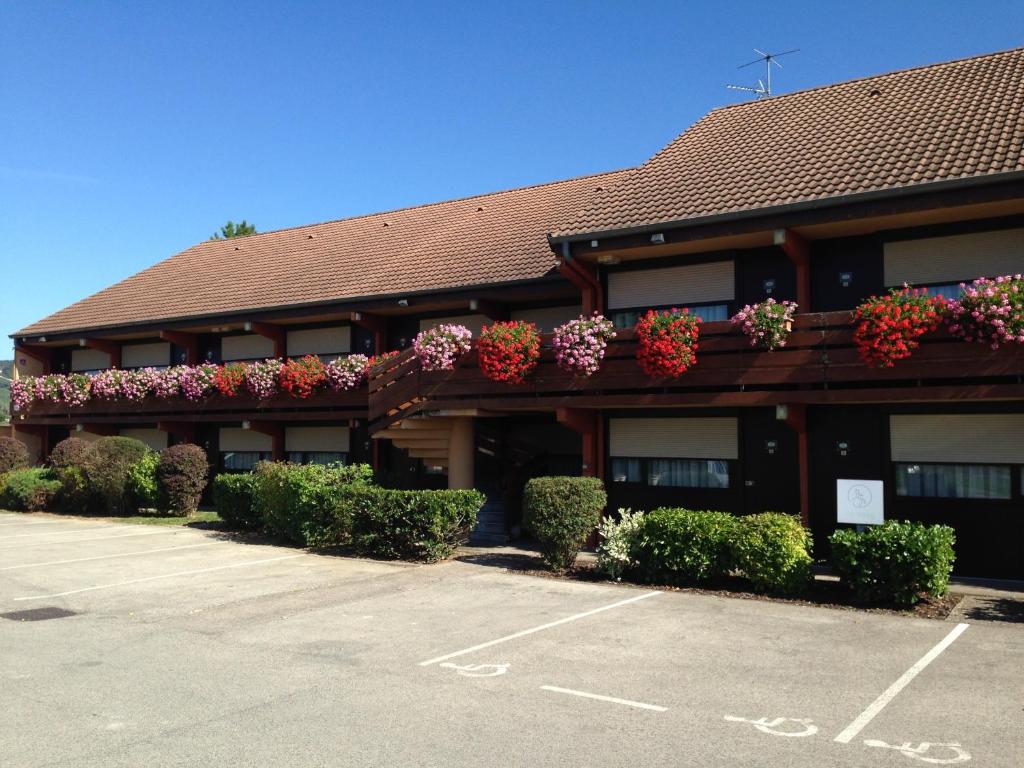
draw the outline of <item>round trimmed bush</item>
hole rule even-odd
[[[726,576],[734,568],[730,543],[736,529],[737,518],[727,512],[695,511],[679,508],[659,508],[642,517],[636,537],[633,558],[637,565],[635,569],[640,579],[651,583],[674,584],[689,584],[706,582]]]
[[[20,440],[10,437],[0,437],[0,474],[24,468],[29,466],[29,453],[27,447]]]
[[[231,529],[254,530],[261,528],[262,521],[255,507],[255,475],[251,473],[228,474],[222,473],[213,478],[213,498],[218,513]]]
[[[157,471],[161,510],[173,515],[194,515],[207,482],[209,467],[207,455],[201,447],[193,444],[178,444],[165,449],[160,455]]]
[[[151,450],[142,442],[132,438],[117,436],[107,436],[96,441],[88,453],[84,470],[91,491],[96,495],[104,513],[121,514],[127,506],[127,480],[130,469],[141,460]]]
[[[75,437],[70,437],[58,442],[51,451],[49,459],[50,465],[57,470],[69,467],[84,467],[92,445],[85,440]]]
[[[811,554],[812,540],[810,533],[802,524],[799,517],[773,512],[766,512],[739,518],[732,541],[732,553],[735,567],[742,571],[757,591],[791,594],[800,594],[805,591],[811,579],[812,558]]]
[[[524,493],[524,524],[539,541],[544,561],[553,570],[560,571],[572,567],[588,536],[597,529],[601,512],[608,503],[602,480],[592,477],[552,476],[531,479],[526,485]]]

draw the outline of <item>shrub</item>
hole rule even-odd
[[[636,562],[633,556],[636,539],[645,513],[619,508],[617,518],[609,516],[602,521],[598,529],[601,540],[597,548],[597,561],[596,565],[598,572],[618,581],[626,572],[635,568]]]
[[[195,513],[207,481],[209,467],[207,455],[203,449],[193,444],[180,444],[169,447],[160,453],[156,473],[156,478],[159,491],[159,504],[161,511],[180,516],[191,515]]]
[[[127,502],[134,509],[149,509],[156,508],[159,503],[159,491],[157,479],[157,468],[160,462],[160,454],[155,451],[149,451],[136,463],[129,468],[126,479]]]
[[[69,514],[87,514],[93,506],[93,496],[85,472],[81,466],[56,467],[53,471],[60,483],[60,488],[55,503],[56,508],[61,512]]]
[[[434,490],[410,491],[387,489],[374,486],[362,486],[348,490],[346,501],[352,526],[352,544],[360,553],[383,558],[419,560],[432,562],[450,557],[460,545],[464,544],[476,523],[478,511],[487,499],[477,490]]]
[[[727,513],[706,511],[694,511],[678,508],[659,508],[645,515],[637,532],[634,553],[637,575],[643,580],[656,583],[675,584],[701,583],[726,576],[733,567],[730,544],[736,529],[737,518]]]
[[[531,479],[526,485],[524,493],[524,524],[540,542],[542,555],[546,564],[554,570],[565,570],[572,566],[588,535],[597,528],[601,512],[608,501],[601,479],[589,477],[551,476]]]
[[[80,438],[70,437],[57,443],[50,452],[49,464],[56,469],[62,469],[68,467],[76,467],[80,468],[84,466],[92,446],[89,442]]]
[[[811,566],[813,561],[811,556],[812,540],[810,533],[796,516],[769,512],[738,518],[732,542],[732,554],[735,567],[742,571],[758,591],[792,594],[799,594],[805,591],[812,577]]]
[[[255,486],[256,476],[252,473],[243,473],[239,474],[220,474],[213,479],[213,499],[219,515],[231,528],[245,530],[255,530],[260,528],[262,522],[255,508]]]
[[[29,455],[27,447],[19,439],[8,437],[0,437],[0,473],[9,472],[27,467],[29,464]]]
[[[141,441],[131,438],[119,436],[106,436],[95,442],[88,454],[84,470],[90,489],[96,496],[104,511],[115,514],[120,513],[127,507],[127,481],[129,470],[151,450]]]
[[[268,532],[298,544],[307,546],[336,544],[346,542],[350,533],[349,507],[343,492],[349,485],[366,485],[372,481],[372,468],[368,465],[297,465],[280,462],[262,462],[256,467],[254,485],[255,511]]]
[[[52,470],[43,468],[27,468],[13,471],[7,474],[2,503],[9,508],[20,511],[41,511],[52,507],[61,485]]]
[[[889,521],[881,525],[872,527],[862,533],[847,529],[837,530],[830,538],[833,565],[842,582],[862,601],[910,606],[917,602],[921,594],[938,597],[946,593],[955,556],[954,552],[955,534],[952,528],[942,525],[926,526],[920,523]]]

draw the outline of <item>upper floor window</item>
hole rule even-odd
[[[616,328],[626,329],[634,327],[639,319],[650,309],[663,310],[671,309],[670,305],[659,307],[640,308],[614,311],[609,316]],[[691,313],[701,318],[705,322],[729,320],[729,309],[728,304],[720,303],[718,304],[694,305],[684,307]],[[676,307],[683,310],[683,307]]]
[[[1011,468],[1007,466],[974,464],[946,464],[896,463],[895,468],[896,496],[907,497],[966,499],[1010,499],[1012,494],[1011,483]]]

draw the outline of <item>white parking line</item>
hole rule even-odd
[[[653,591],[608,605],[566,617],[543,625],[528,629],[471,647],[421,662],[418,666],[429,666],[515,639],[539,632],[596,614],[613,609],[658,595],[660,591]]]
[[[0,546],[0,550],[14,549],[18,549],[30,546],[47,545],[55,546],[69,544],[77,544],[94,541],[102,541],[129,538],[141,536],[147,536],[171,534],[182,534],[179,528],[169,529],[165,529],[119,535],[115,536],[107,536],[79,539],[75,539],[67,541],[38,541],[22,542]]]
[[[247,566],[293,559],[306,556],[305,553],[231,564],[203,569],[177,572],[130,580],[115,583],[93,586],[51,594],[27,596],[14,598],[14,601],[24,601],[62,597],[92,591],[113,588],[180,576],[194,575]]]
[[[890,702],[924,669],[947,648],[970,626],[965,623],[960,623],[888,688],[833,740],[837,743],[849,743]]]
[[[659,712],[663,712],[667,711],[667,707],[629,700],[558,687],[554,686],[543,685],[539,687],[543,690],[606,702],[619,704],[642,709]]]
[[[26,519],[17,515],[0,516],[0,528],[3,525],[37,525],[54,524],[72,522],[68,519],[56,520],[40,520]]]
[[[202,543],[129,552],[73,559],[14,565],[0,568],[0,572],[29,568],[78,563],[148,554],[211,546],[221,542],[214,541]]]
[[[79,533],[90,533],[96,531],[130,527],[134,526],[116,525],[104,525],[93,527],[82,527],[59,531],[51,531],[43,533],[23,533],[0,536],[0,540],[5,540],[17,538],[40,537]]]

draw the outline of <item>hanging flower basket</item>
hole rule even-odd
[[[353,390],[359,387],[365,379],[370,359],[360,353],[347,356],[335,359],[328,363],[325,368],[325,375],[327,386],[335,392]]]
[[[368,357],[367,370],[373,367],[387,362],[397,357],[400,354],[398,350],[389,351]]]
[[[110,369],[101,372],[92,377],[92,385],[91,389],[93,397],[100,400],[116,400],[120,398],[121,394],[121,387],[122,371],[115,369]],[[37,391],[37,399],[43,399],[39,395]]]
[[[178,381],[181,393],[187,400],[195,402],[204,399],[216,390],[216,380],[219,370],[218,366],[211,364],[202,364],[191,366],[179,366]]]
[[[242,363],[231,363],[218,367],[213,378],[213,385],[220,396],[231,397],[238,395],[245,383],[245,377],[246,365]]]
[[[326,383],[326,371],[325,366],[319,358],[313,355],[307,355],[298,360],[289,359],[280,367],[279,376],[280,389],[295,398],[306,399]]]
[[[556,362],[561,369],[578,376],[588,377],[597,372],[604,357],[608,343],[615,335],[613,323],[602,315],[596,312],[590,317],[581,316],[562,325],[555,329],[552,342],[555,352]]]
[[[794,302],[788,301],[776,302],[772,297],[763,302],[745,306],[731,318],[732,325],[739,327],[750,339],[751,345],[771,351],[786,345],[788,337],[792,330],[793,318],[799,305]]]
[[[516,384],[523,383],[525,379],[535,368],[540,357],[540,338],[534,324],[521,321],[495,322],[492,326],[483,326],[478,345],[479,365],[485,376],[493,381]]]
[[[268,359],[263,361],[250,363],[245,368],[244,373],[245,387],[250,394],[259,400],[266,400],[278,393],[278,383],[282,362],[278,359]]]
[[[673,309],[668,311],[649,310],[636,324],[637,347],[637,360],[646,374],[654,378],[679,377],[695,364],[701,319],[686,310]]]
[[[950,332],[966,341],[987,344],[994,350],[1004,343],[1024,343],[1024,276],[1018,274],[1011,276],[1002,276],[994,279],[978,278],[969,285],[961,285],[961,297],[948,303],[948,319]]]
[[[899,289],[892,289],[887,296],[869,298],[856,309],[854,315],[855,322],[854,341],[862,361],[869,366],[879,368],[892,368],[896,361],[908,358],[919,346],[918,338],[938,327],[946,310],[946,305],[942,297],[929,297],[926,289],[916,289],[905,286]]]
[[[69,406],[76,407],[83,405],[90,399],[91,393],[92,380],[88,375],[79,373],[73,373],[62,377],[60,384],[62,401]]]
[[[418,333],[413,343],[413,346],[423,371],[437,371],[452,370],[458,358],[471,349],[472,332],[464,326],[455,324],[443,324]]]

